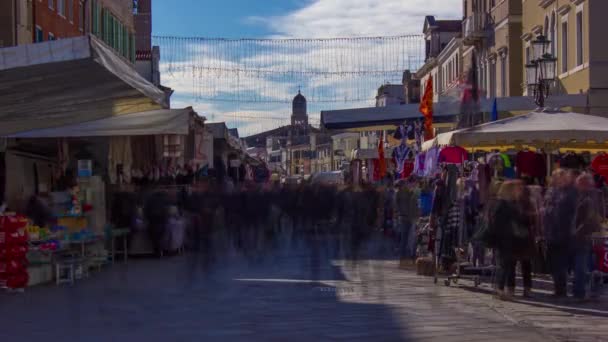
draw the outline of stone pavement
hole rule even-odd
[[[475,292],[467,287],[447,287],[433,284],[430,278],[416,276],[412,271],[398,270],[396,262],[389,259],[363,260],[356,264],[338,261],[323,247],[313,254],[303,246],[291,246],[289,250],[273,252],[262,258],[246,257],[223,250],[211,266],[206,266],[199,254],[153,259],[132,260],[127,264],[117,264],[78,282],[73,286],[42,286],[29,289],[23,294],[0,293],[0,341],[34,341],[38,340],[83,341],[365,341],[608,341],[607,308],[596,307],[587,311],[567,306],[557,306],[539,301],[527,303],[507,303],[494,300],[484,287]]]

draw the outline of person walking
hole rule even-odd
[[[498,194],[496,203],[493,207],[490,216],[491,223],[489,227],[496,253],[497,265],[498,266],[496,279],[497,293],[498,297],[503,300],[508,300],[514,295],[515,287],[515,269],[517,260],[526,253],[531,239],[530,228],[531,224],[529,216],[523,207],[524,186],[522,182],[518,181],[507,181],[502,184]],[[529,293],[531,286],[531,270],[524,280],[525,291]],[[527,269],[525,269],[523,274],[527,274]]]
[[[409,238],[411,234],[411,229],[415,229],[415,223],[419,215],[419,209],[415,192],[408,187],[407,183],[403,181],[399,181],[397,185],[397,192],[395,198],[395,204],[397,215],[397,221],[400,237],[399,244],[400,265],[413,258],[416,254],[411,249],[412,244]]]
[[[591,239],[591,233],[601,230],[601,218],[595,195],[594,182],[593,177],[585,173],[576,178],[576,188],[578,192],[578,196],[575,214],[575,222],[572,255],[573,259],[574,279],[573,293],[575,298],[579,300],[584,300],[586,296],[586,286],[588,281],[589,265],[592,244]]]
[[[567,295],[567,280],[570,255],[572,255],[572,239],[574,235],[575,216],[574,214],[577,203],[577,191],[574,185],[575,174],[571,171],[566,171],[562,169],[558,169],[552,174],[551,185],[547,192],[544,208],[545,208],[543,220],[545,238],[547,243],[547,255],[554,283],[554,296],[558,298],[565,298]]]

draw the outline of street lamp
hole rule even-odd
[[[539,35],[536,40],[532,41],[532,51],[533,59],[530,63],[526,65],[526,82],[528,93],[534,95],[536,104],[540,107],[543,108],[550,89],[556,77],[555,71],[557,60],[554,56],[547,52],[549,47],[550,47],[551,41],[547,40],[545,36]]]

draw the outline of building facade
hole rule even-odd
[[[442,97],[446,95],[448,90],[458,83],[462,76],[462,42],[460,38],[462,29],[462,22],[459,20],[437,20],[432,16],[426,16],[423,29],[425,39],[426,49],[425,64],[416,72],[416,79],[420,80],[421,93],[420,97],[424,96],[427,83],[432,75],[433,83],[433,90],[434,102],[438,102]]]
[[[34,0],[6,0],[4,1],[0,1],[0,48],[31,43],[33,39],[33,24],[34,14],[33,12]]]
[[[136,51],[149,51],[152,45],[152,0],[137,0],[134,4],[133,10],[135,26],[135,30],[137,34],[136,39]]]
[[[2,0],[0,4],[0,46],[12,46],[68,38],[83,35],[90,33],[97,36],[114,49],[122,56],[135,63],[135,47],[134,0]]]
[[[34,32],[33,41],[38,42],[54,40],[73,37],[85,34],[85,11],[84,2],[79,0],[35,0],[33,4],[34,16]]]
[[[521,40],[522,30],[522,17],[523,9],[521,0],[463,0],[463,17],[462,36],[464,48],[463,54],[464,70],[469,70],[474,56],[476,59],[476,63],[479,87],[482,94],[489,98],[519,96],[523,95],[522,56],[523,49]]]
[[[552,94],[588,94],[588,108],[574,108],[577,111],[600,115],[608,115],[608,47],[604,42],[603,32],[605,25],[604,16],[608,11],[608,1],[600,0],[523,0],[523,33],[521,38],[525,48],[522,57],[524,63],[533,59],[531,44],[537,36],[541,34],[545,36],[551,41],[549,53],[557,58],[556,69],[557,80],[555,86],[551,91]],[[521,71],[524,76],[526,71]]]

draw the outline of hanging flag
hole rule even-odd
[[[493,106],[490,121],[494,121],[498,120],[497,102],[497,100],[495,97],[493,104]]]
[[[378,147],[378,158],[379,162],[378,165],[378,175],[380,179],[383,179],[386,175],[387,169],[386,162],[384,154],[384,136],[383,131],[379,140]]]
[[[425,132],[424,137],[425,141],[428,140],[433,139],[434,135],[433,128],[433,77],[430,75],[425,85],[425,89],[424,93],[419,109],[424,117],[424,130]]]
[[[471,127],[479,123],[477,117],[480,111],[479,108],[479,93],[477,72],[476,57],[473,51],[472,58],[472,63],[470,68],[468,74],[462,97],[458,127],[461,128]]]

